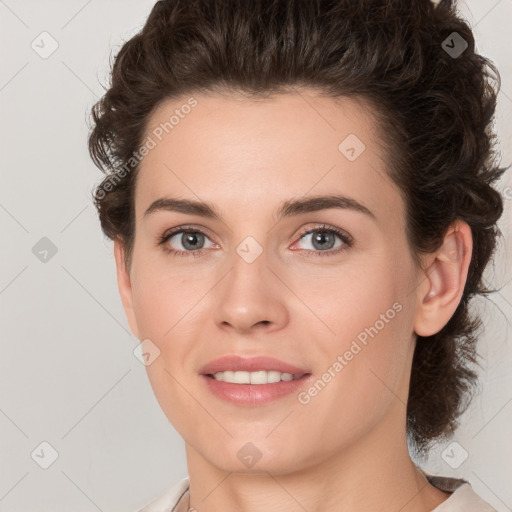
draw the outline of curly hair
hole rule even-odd
[[[450,224],[460,218],[470,226],[473,239],[473,251],[463,295],[454,315],[438,333],[428,337],[417,336],[407,407],[407,436],[418,454],[425,454],[434,442],[451,436],[459,424],[458,420],[473,395],[478,359],[476,345],[483,320],[468,309],[471,297],[493,292],[485,286],[482,275],[495,250],[499,230],[496,224],[503,211],[502,196],[492,185],[508,168],[498,167],[492,123],[500,84],[500,74],[492,62],[476,53],[473,31],[459,15],[452,0],[442,0],[436,5],[429,0],[400,1],[304,0],[158,0],[140,32],[124,43],[114,59],[108,91],[92,108],[93,127],[89,136],[89,152],[94,162],[106,175],[92,194],[105,236],[123,240],[129,270],[134,236],[134,194],[139,158],[134,158],[146,134],[149,116],[164,100],[194,93],[242,93],[253,99],[294,91],[296,87],[307,86],[329,97],[356,97],[365,100],[378,122],[378,135],[386,150],[387,171],[402,196],[406,209],[406,235],[414,260],[420,266],[420,255],[439,249]],[[455,40],[462,50],[454,55]]]

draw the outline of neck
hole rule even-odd
[[[272,509],[284,512],[294,512],[305,510],[312,512],[387,510],[399,510],[403,512],[426,512],[432,510],[449,497],[448,493],[443,492],[430,485],[411,459],[407,447],[405,433],[399,435],[383,421],[379,426],[348,446],[338,450],[314,464],[304,461],[299,468],[299,456],[287,466],[295,469],[288,472],[272,471],[272,464],[260,465],[259,472],[241,473],[231,469],[224,470],[212,464],[186,443],[187,463],[190,483],[189,506],[204,512],[224,511],[229,512],[267,512]],[[396,418],[396,412],[390,411],[389,418]],[[396,435],[387,435],[392,431]]]

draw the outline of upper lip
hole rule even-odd
[[[278,371],[282,373],[289,373],[293,375],[302,375],[308,373],[308,371],[275,358],[266,356],[262,356],[245,358],[237,355],[228,355],[212,360],[200,369],[200,373],[204,375],[209,375],[228,370],[237,371],[246,371],[251,372],[264,370],[269,371]]]

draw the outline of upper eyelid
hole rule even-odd
[[[187,232],[199,232],[211,238],[212,238],[210,234],[208,229],[200,226],[185,225],[183,226],[178,226],[164,231],[160,237],[161,239],[165,238],[169,238],[177,234]]]
[[[305,229],[298,235],[303,236],[312,232],[317,231],[331,231],[340,237],[343,236],[351,240],[352,240],[352,236],[344,229],[335,227],[336,226],[331,226],[327,224],[324,224]]]

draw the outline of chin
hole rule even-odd
[[[239,474],[261,475],[289,473],[292,470],[296,470],[298,462],[297,454],[283,452],[282,447],[282,443],[274,444],[268,439],[257,440],[253,441],[235,439],[231,439],[228,444],[222,444],[222,448],[212,453],[211,447],[204,447],[208,449],[203,452],[203,456],[215,466],[224,471]]]

